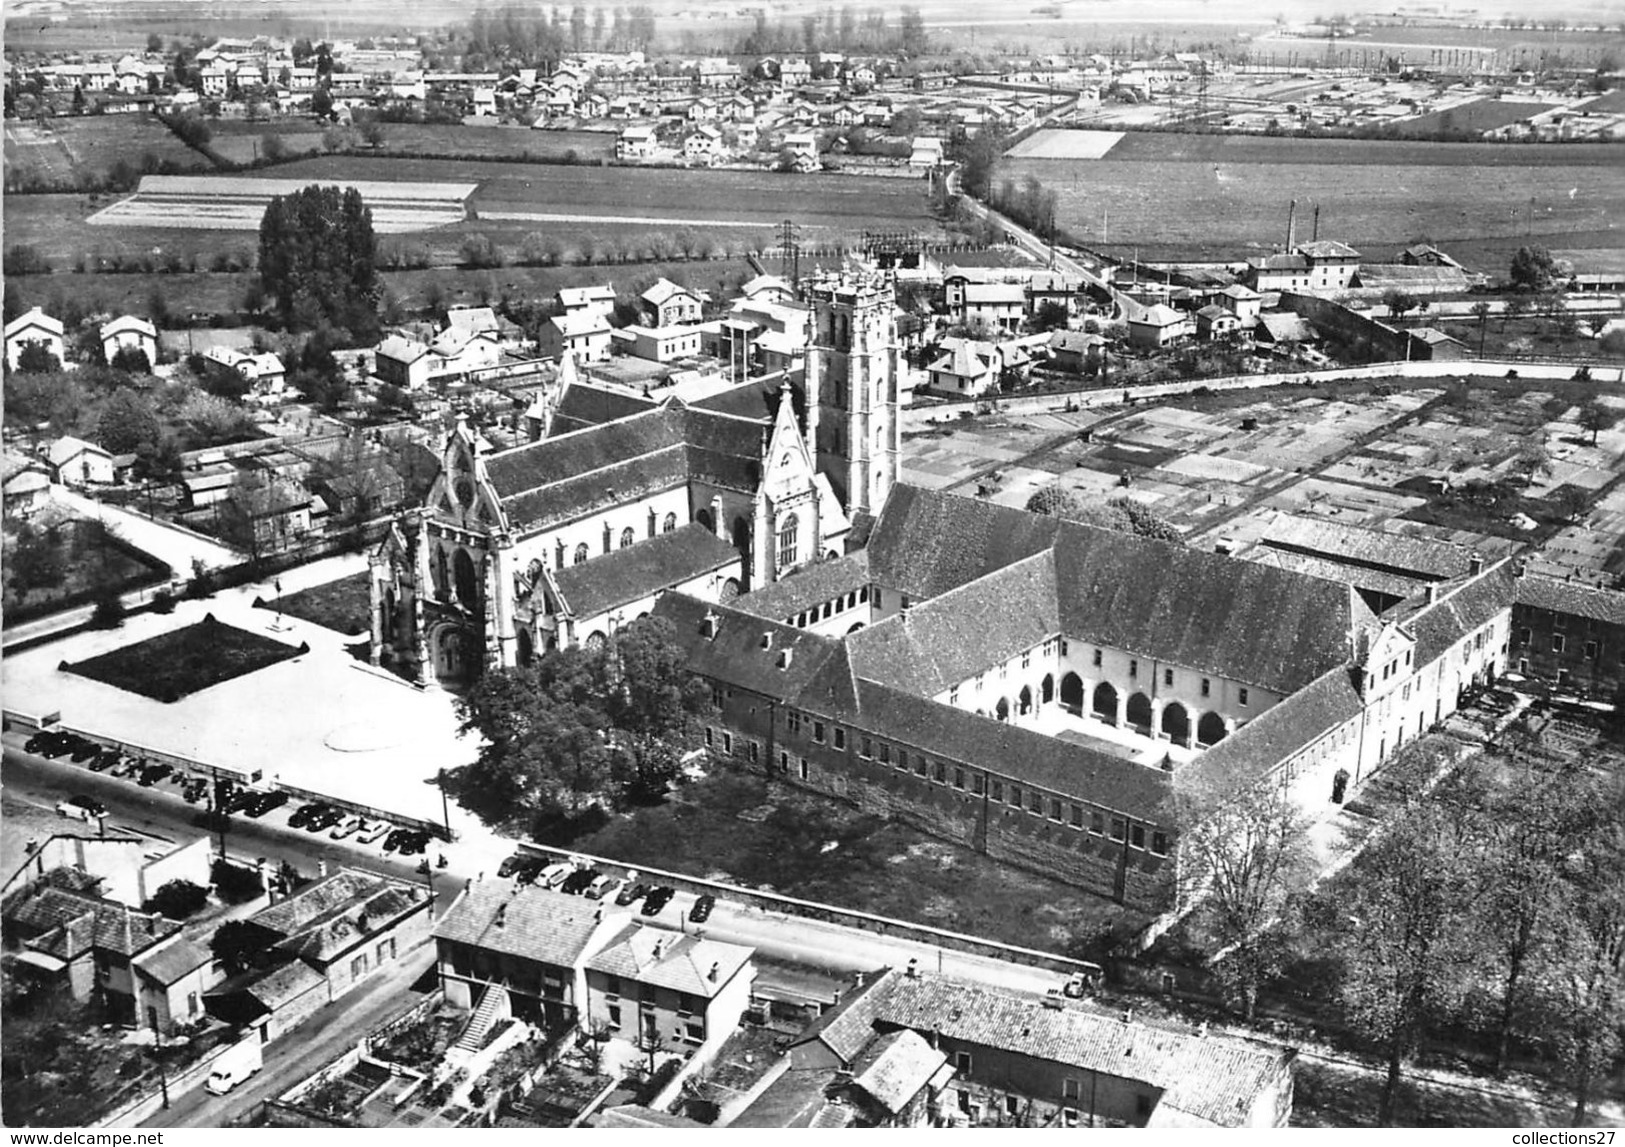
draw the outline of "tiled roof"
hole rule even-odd
[[[1248,262],[1256,269],[1267,270],[1307,271],[1309,267],[1309,261],[1306,257],[1296,254],[1275,254],[1267,256],[1249,258]]]
[[[996,303],[1024,305],[1026,300],[1026,288],[1021,284],[1015,283],[989,282],[967,284],[964,289],[964,298],[967,305],[982,303]]]
[[[739,560],[739,552],[700,524],[691,523],[671,532],[658,535],[578,565],[570,566],[556,572],[553,579],[568,609],[576,618],[588,618],[673,587]]]
[[[625,1104],[602,1111],[594,1120],[594,1126],[601,1128],[652,1128],[656,1127],[706,1129],[707,1125],[685,1117],[631,1104]]]
[[[69,961],[95,948],[127,957],[140,952],[179,930],[180,925],[157,914],[134,911],[123,904],[48,886],[7,905],[8,924],[26,937],[27,946]]]
[[[420,888],[414,883],[346,867],[255,914],[250,922],[280,936],[275,948],[314,962],[324,962],[353,945],[359,936],[370,934],[419,903]],[[368,926],[364,933],[358,925],[365,916]]]
[[[837,1073],[830,1069],[798,1070],[792,1068],[784,1072],[757,1096],[730,1124],[730,1128],[807,1128],[813,1126],[826,1105],[828,1089],[836,1082]]]
[[[563,389],[552,421],[552,437],[558,437],[573,431],[596,426],[653,410],[656,405],[652,400],[627,393],[618,389],[597,386],[578,381]]]
[[[600,903],[533,886],[516,889],[506,881],[491,880],[476,883],[461,894],[436,924],[434,937],[526,958],[559,967],[574,967],[585,954],[604,910]]]
[[[847,643],[855,672],[861,677],[888,684],[924,696],[933,696],[992,665],[1003,662],[1059,633],[1060,623],[1053,554],[1045,552],[1004,567],[849,636]]]
[[[1625,624],[1625,593],[1539,576],[1528,575],[1514,580],[1515,601],[1518,605],[1535,607],[1567,615],[1587,618],[1612,624]]]
[[[605,469],[631,458],[646,456],[681,445],[683,424],[681,410],[670,404],[637,415],[563,435],[557,435],[487,456],[486,471],[499,496],[506,499],[581,475]]]
[[[391,335],[382,341],[375,350],[375,357],[384,357],[392,360],[410,363],[418,360],[428,353],[429,349],[424,343],[398,335]]]
[[[710,998],[727,986],[736,974],[749,963],[754,950],[748,947],[685,935],[675,935],[667,930],[632,923],[586,962],[589,969],[643,984],[661,987],[695,996]]]
[[[1315,337],[1313,329],[1305,319],[1296,313],[1269,313],[1260,315],[1259,322],[1274,341],[1308,341]]]
[[[574,288],[561,288],[557,294],[562,305],[568,308],[583,306],[596,302],[613,302],[615,295],[614,286],[607,284]]]
[[[307,992],[326,983],[322,974],[300,960],[293,960],[254,979],[246,987],[246,992],[262,1005],[267,1012],[272,1012]]]
[[[158,983],[166,986],[175,982],[199,968],[213,962],[211,950],[182,937],[155,950],[141,954],[132,960],[132,966]]]
[[[504,511],[515,528],[530,531],[577,518],[608,508],[624,506],[653,494],[683,486],[690,475],[684,452],[679,444],[648,455],[634,455],[624,460],[611,462],[603,468],[562,479],[554,483],[504,498]]]
[[[948,373],[958,377],[971,378],[980,376],[997,368],[999,360],[998,350],[993,344],[976,340],[966,339],[957,342],[948,352],[930,363],[928,370],[934,373]]]
[[[814,563],[737,600],[734,607],[754,615],[788,623],[798,614],[868,585],[870,580],[868,556],[865,550],[838,559]]]
[[[1340,666],[1279,702],[1199,756],[1184,771],[1203,777],[1212,777],[1220,781],[1224,791],[1234,791],[1268,774],[1277,765],[1322,735],[1360,714],[1363,704],[1350,668]]]
[[[597,311],[575,311],[561,315],[551,316],[548,321],[556,328],[561,336],[566,338],[584,336],[610,330],[610,325],[604,315]]]
[[[908,1028],[877,1037],[858,1057],[852,1068],[853,1082],[887,1110],[896,1115],[923,1089],[948,1060],[944,1053],[931,1047],[920,1035]]]
[[[1326,240],[1299,244],[1297,249],[1299,253],[1314,259],[1345,258],[1359,258],[1359,252],[1341,242]]]
[[[1406,534],[1399,534],[1312,517],[1280,514],[1268,524],[1262,542],[1263,546],[1326,557],[1338,561],[1380,569],[1423,580],[1454,577],[1467,573],[1472,556],[1471,550],[1457,544]]]
[[[677,593],[668,593],[658,601],[652,613],[672,621],[675,627],[674,640],[684,648],[688,670],[711,679],[786,700],[796,697],[815,676],[821,663],[841,647],[839,641],[718,604],[711,604]],[[708,639],[701,630],[707,615],[715,619],[715,635]],[[790,654],[788,664],[782,664],[786,653]]]
[[[841,998],[838,1005],[824,1012],[792,1041],[792,1047],[815,1041],[824,1043],[844,1064],[852,1064],[874,1037],[873,1023],[878,1009],[886,994],[888,982],[898,975],[893,971],[884,970]]]
[[[1499,613],[1507,609],[1514,601],[1516,580],[1509,560],[1504,559],[1479,576],[1442,588],[1436,602],[1429,606],[1422,598],[1414,599],[1411,608],[1400,615],[1416,638],[1415,664],[1424,668],[1462,639],[1489,622]]]
[[[1362,287],[1375,288],[1394,286],[1400,287],[1418,285],[1457,287],[1465,289],[1469,283],[1464,269],[1456,265],[1364,264],[1360,268],[1358,274],[1359,283]]]
[[[1294,1053],[1263,1044],[1202,1036],[1122,1020],[1077,1007],[1047,1008],[1035,999],[991,988],[924,975],[913,978],[892,974],[876,1010],[876,1023],[938,1033],[946,1040],[1007,1051],[1092,1072],[1146,1082],[1162,1090],[1161,1102],[1219,1125],[1238,1126],[1257,1093],[1285,1068]]]
[[[1245,559],[1314,577],[1344,582],[1363,590],[1405,598],[1415,592],[1421,579],[1339,562],[1335,560],[1260,545],[1251,548],[1243,555]]]
[[[1061,521],[982,501],[899,483],[895,485],[871,531],[867,550],[874,579],[878,584],[923,600],[1050,547]]]
[[[659,306],[679,295],[687,295],[698,298],[696,293],[665,278],[661,278],[641,295],[642,299],[652,305]]]

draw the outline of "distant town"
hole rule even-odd
[[[68,2],[10,11],[4,60],[4,746],[0,982],[5,1124],[99,1128],[1606,1127],[1625,1122],[1625,482],[1624,25],[1424,9],[1316,18],[1221,11],[1180,23],[1062,4],[999,14],[952,3],[914,7],[569,6],[115,13]]]

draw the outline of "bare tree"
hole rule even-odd
[[[1213,956],[1213,970],[1249,1021],[1254,1018],[1260,986],[1278,969],[1284,951],[1272,927],[1293,896],[1305,887],[1312,867],[1304,835],[1308,821],[1286,787],[1268,778],[1240,792],[1203,772],[1198,765],[1176,774],[1175,803],[1179,835],[1179,896],[1181,905],[1195,905],[1190,925]]]

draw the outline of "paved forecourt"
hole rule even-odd
[[[478,751],[475,742],[460,736],[451,694],[423,691],[355,659],[345,647],[345,637],[317,625],[251,606],[254,596],[274,597],[271,587],[257,584],[200,601],[181,602],[172,615],[140,614],[113,631],[88,631],[5,659],[0,675],[7,710],[36,716],[59,711],[63,724],[120,743],[240,770],[262,770],[264,779],[373,807],[396,816],[441,820],[443,803],[433,782],[439,770],[469,763]],[[59,668],[201,621],[210,612],[220,622],[296,646],[307,642],[309,652],[165,704]],[[477,830],[471,817],[452,807],[453,828]]]

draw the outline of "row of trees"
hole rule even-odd
[[[889,24],[885,11],[866,11],[861,15],[848,4],[839,10],[826,6],[821,13],[807,13],[797,21],[785,20],[770,26],[765,10],[757,9],[753,29],[736,44],[735,52],[742,55],[757,55],[835,51],[918,56],[928,49],[928,32],[918,7],[903,7],[897,25]]]
[[[1508,758],[1486,756],[1452,768],[1438,738],[1419,741],[1388,769],[1399,778],[1400,804],[1352,866],[1314,892],[1307,891],[1313,869],[1300,808],[1282,787],[1269,785],[1239,793],[1193,771],[1178,781],[1182,897],[1205,897],[1189,922],[1192,940],[1212,957],[1217,977],[1248,1018],[1295,954],[1330,970],[1330,992],[1349,1029],[1362,1033],[1383,1057],[1387,1072],[1379,1117],[1391,1124],[1405,1063],[1430,1042],[1454,1037],[1493,1049],[1494,1068],[1504,1071],[1518,1047],[1554,1058],[1568,1076],[1576,1125],[1584,1121],[1597,1083],[1618,1061],[1625,1001],[1625,781],[1583,762],[1550,759],[1525,735]],[[1431,792],[1426,782],[1446,774]]]
[[[653,9],[647,5],[595,7],[590,14],[586,6],[577,4],[568,11],[556,4],[545,16],[543,10],[508,4],[494,11],[477,7],[460,37],[454,33],[450,46],[460,50],[464,69],[478,70],[503,63],[552,67],[568,52],[648,50],[655,38],[656,23]]]

